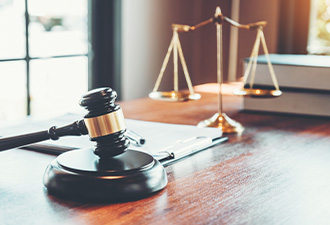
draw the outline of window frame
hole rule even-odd
[[[30,72],[30,64],[32,60],[45,59],[79,57],[84,56],[88,58],[88,89],[92,89],[104,86],[109,86],[116,90],[119,96],[121,91],[121,8],[121,0],[115,0],[111,1],[103,0],[88,0],[88,44],[89,46],[87,54],[55,55],[44,57],[31,57],[29,46],[30,42],[29,35],[30,18],[28,4],[29,0],[24,0],[25,8],[24,14],[25,22],[25,57],[9,58],[0,59],[0,63],[12,61],[25,61],[26,65],[26,115],[31,115],[31,101]]]

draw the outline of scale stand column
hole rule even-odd
[[[216,8],[215,17],[216,18],[214,21],[216,25],[217,31],[217,78],[219,86],[218,99],[218,104],[219,108],[217,113],[213,116],[210,118],[200,122],[197,126],[200,127],[216,127],[222,130],[223,133],[241,133],[244,129],[244,127],[239,123],[233,120],[226,115],[222,110],[222,88],[223,72],[222,49],[222,20],[223,20],[220,8],[218,7]]]

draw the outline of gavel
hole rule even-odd
[[[118,93],[108,87],[92,90],[81,97],[79,104],[88,111],[82,120],[76,121],[71,124],[58,128],[54,126],[44,131],[0,139],[0,150],[15,148],[50,139],[57,140],[61,137],[73,135],[75,136],[86,135],[90,135],[90,140],[96,143],[94,149],[83,149],[73,150],[63,153],[50,163],[44,174],[43,182],[49,194],[66,199],[81,201],[127,201],[145,197],[164,188],[167,184],[167,177],[163,166],[148,153],[128,149],[130,143],[128,139],[125,135],[126,128],[124,116],[121,107],[114,103]]]

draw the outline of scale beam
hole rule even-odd
[[[255,43],[253,47],[249,63],[244,75],[244,84],[246,83],[248,76],[251,70],[251,75],[249,85],[250,88],[244,88],[241,90],[235,92],[236,95],[247,97],[277,97],[281,95],[275,73],[269,59],[269,55],[265,39],[263,32],[263,28],[267,25],[267,21],[260,21],[253,23],[245,24],[241,24],[223,15],[219,6],[217,7],[214,16],[193,26],[182,24],[172,24],[173,37],[164,61],[154,89],[149,95],[150,98],[160,100],[176,101],[195,100],[200,98],[199,94],[194,93],[193,88],[188,71],[181,46],[178,33],[194,31],[202,27],[212,23],[216,25],[217,43],[217,80],[219,85],[218,100],[218,112],[212,117],[199,123],[198,126],[205,127],[217,127],[221,129],[223,133],[241,133],[245,128],[237,122],[229,118],[226,114],[222,112],[222,92],[221,87],[223,82],[222,37],[222,24],[227,23],[231,26],[241,29],[252,30],[257,30],[257,35]],[[255,74],[257,57],[260,43],[262,46],[268,61],[268,65],[272,80],[274,84],[275,90],[271,90],[253,89],[253,85]],[[169,92],[158,92],[159,85],[168,62],[170,55],[173,50],[174,76],[174,90]],[[180,58],[187,84],[189,89],[189,93],[183,93],[178,90],[178,58]]]

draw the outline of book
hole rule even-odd
[[[304,115],[323,116],[330,116],[330,92],[316,91],[305,91],[295,90],[282,90],[282,94],[280,97],[263,99],[255,98],[244,98],[243,105],[243,110],[252,111],[274,112],[279,113],[284,113]]]
[[[242,110],[272,112],[304,115],[325,116],[330,116],[330,56],[302,55],[290,55],[270,54],[270,59],[273,66],[282,95],[276,98],[263,99],[255,98],[244,98]],[[257,66],[253,88],[271,89],[275,89],[269,72],[266,56],[262,55],[257,58]],[[247,58],[244,65],[246,66],[248,62]],[[249,87],[247,83],[245,87]]]
[[[279,86],[282,87],[296,88],[301,89],[324,90],[330,90],[330,56],[312,55],[302,55],[280,54],[270,54],[269,56],[275,72]],[[266,59],[265,55],[260,55],[257,59],[257,64],[255,77],[254,84],[259,85],[273,86]],[[245,69],[249,60],[249,59],[245,59],[244,63]]]

